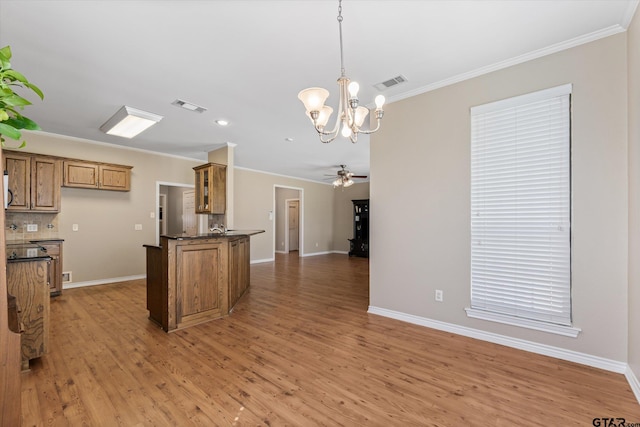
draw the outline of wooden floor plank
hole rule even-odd
[[[228,317],[167,334],[150,321],[145,308],[145,280],[66,290],[51,303],[50,353],[31,362],[31,371],[23,374],[22,402],[23,425],[153,426],[338,425],[432,426],[477,425],[508,426],[591,425],[596,417],[626,417],[627,423],[640,422],[640,406],[622,375],[368,314],[368,260],[335,254],[305,258],[278,254],[276,262],[251,265],[251,287]]]

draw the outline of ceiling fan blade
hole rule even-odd
[[[353,175],[350,177],[355,178],[367,178],[367,176],[357,175]]]

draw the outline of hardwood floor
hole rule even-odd
[[[628,423],[640,422],[640,408],[624,376],[365,313],[368,305],[368,259],[331,255],[302,258],[277,254],[277,262],[251,265],[251,287],[229,317],[167,334],[147,319],[144,280],[68,290],[51,302],[50,353],[31,362],[31,371],[23,374],[22,399],[23,425],[90,426],[288,425],[293,426],[332,425],[413,426],[541,426],[592,425],[595,417],[624,417]]]

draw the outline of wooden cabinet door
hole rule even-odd
[[[229,291],[229,307],[232,308],[240,297],[241,296],[240,283],[239,279],[240,277],[240,267],[239,258],[240,250],[239,239],[229,240],[229,279],[228,283]]]
[[[212,177],[210,185],[210,192],[211,204],[210,213],[215,214],[224,214],[226,210],[226,166],[222,165],[214,164],[211,169],[211,175]]]
[[[99,170],[99,188],[105,190],[126,191],[130,191],[130,168],[113,165],[100,165]]]
[[[51,243],[39,243],[39,245],[45,249],[47,253],[52,259],[50,264],[48,281],[49,281],[50,296],[56,296],[62,294],[62,242],[53,242]]]
[[[13,200],[7,210],[10,211],[22,211],[29,210],[31,201],[30,193],[31,183],[31,157],[4,151],[4,168],[8,173],[9,182],[8,187],[13,195]]]
[[[249,237],[243,237],[229,241],[229,307],[233,307],[243,295],[249,287]]]
[[[228,312],[227,271],[227,253],[226,242],[181,245],[177,247],[176,256],[177,271],[176,308],[176,319],[178,327],[184,326],[217,317],[225,316]]]
[[[65,187],[88,188],[98,188],[99,177],[98,172],[98,165],[92,163],[72,161],[64,161],[64,174],[63,184]]]
[[[61,161],[57,159],[46,158],[42,157],[31,157],[31,210],[59,212],[60,208],[61,192]]]
[[[224,214],[226,210],[226,166],[213,163],[208,164],[195,167],[196,213],[203,214]]]
[[[49,260],[39,260],[37,261],[15,262],[7,263],[7,280],[8,292],[15,297],[20,310],[20,318],[24,331],[21,336],[21,342],[22,364],[23,370],[28,369],[29,360],[36,358],[47,352],[49,339],[49,303],[50,295],[47,281]]]
[[[209,191],[210,171],[208,167],[202,168],[195,168],[195,205],[196,213],[200,214],[204,214],[209,213]]]

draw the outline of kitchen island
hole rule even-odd
[[[250,259],[250,236],[264,232],[264,230],[233,230],[223,233],[212,233],[193,235],[164,235],[160,237],[160,245],[144,245],[146,250],[147,290],[147,308],[149,312],[149,319],[158,324],[167,332],[180,329],[228,315],[242,295],[246,292],[250,283],[249,265]]]

